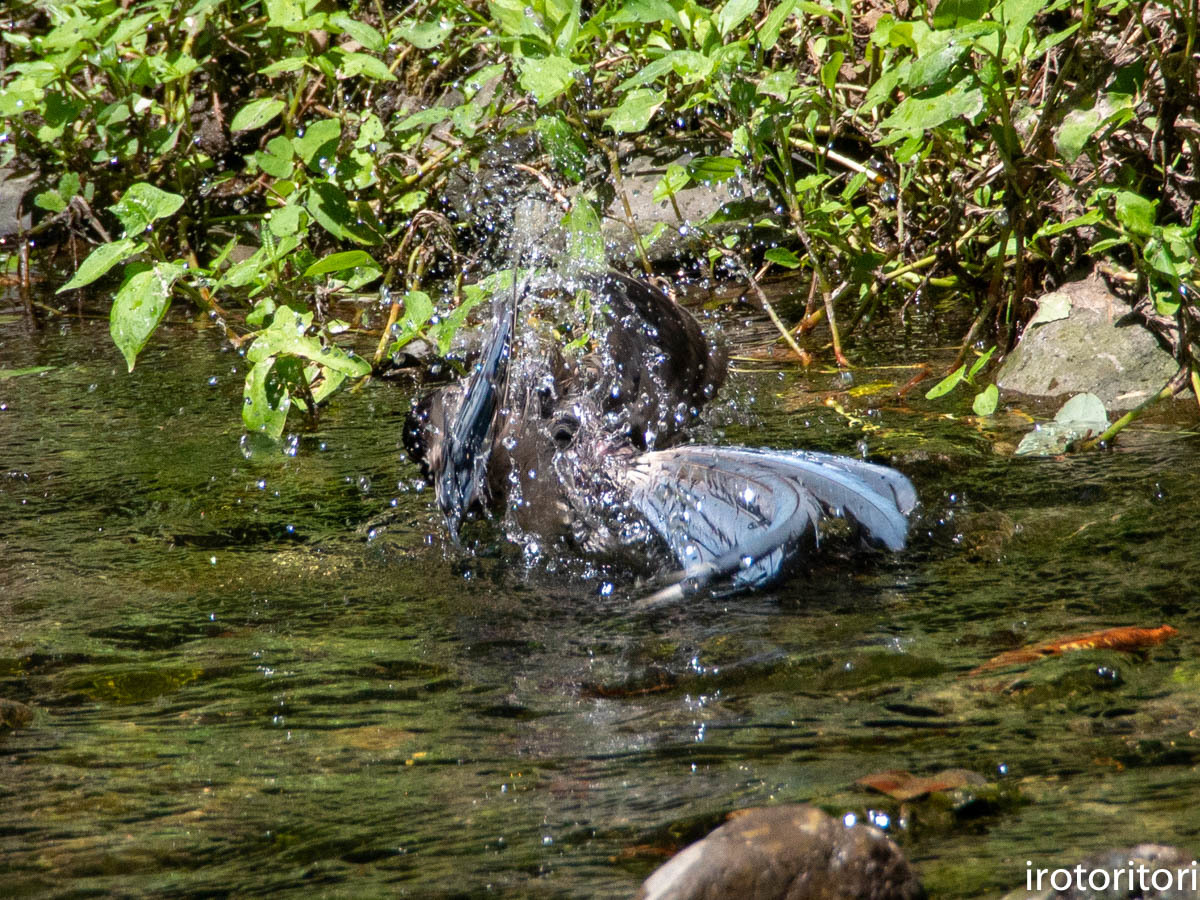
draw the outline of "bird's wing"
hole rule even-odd
[[[692,446],[641,454],[628,469],[631,505],[664,540],[683,568],[672,577],[675,583],[648,599],[650,603],[679,599],[725,577],[734,590],[760,586],[778,574],[786,558],[814,533],[824,513],[847,516],[857,522],[873,540],[894,551],[903,548],[907,536],[907,516],[916,505],[916,493],[908,479],[896,470],[852,459],[817,453]]]
[[[606,412],[623,414],[627,418],[629,437],[640,450],[666,447],[676,443],[684,430],[698,418],[701,409],[717,392],[726,374],[726,358],[717,348],[710,346],[694,316],[656,288],[610,269],[599,292],[607,309],[607,328],[602,355],[607,389],[603,391]]]
[[[486,493],[486,471],[495,435],[498,409],[506,393],[509,361],[518,303],[528,286],[528,277],[518,283],[518,274],[514,272],[513,290],[507,298],[496,302],[494,324],[483,349],[483,353],[468,382],[460,404],[446,432],[441,468],[435,475],[435,492],[438,503],[446,517],[451,534],[457,541],[457,529],[470,507]]]

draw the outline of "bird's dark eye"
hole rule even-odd
[[[568,414],[557,419],[552,425],[551,434],[553,441],[560,449],[564,449],[571,444],[579,427],[579,420],[575,417]]]

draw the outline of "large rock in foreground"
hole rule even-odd
[[[1037,300],[1040,309],[998,371],[996,384],[1001,390],[1038,397],[1054,397],[1089,392],[1098,396],[1109,411],[1131,409],[1161,389],[1178,369],[1176,362],[1143,325],[1129,316],[1129,306],[1110,292],[1099,275],[1094,274],[1083,280],[1069,283]]]
[[[673,857],[645,881],[638,895],[639,900],[693,900],[727,898],[745,900],[833,900],[837,898],[893,898],[897,900],[924,897],[924,891],[913,870],[896,845],[875,828],[861,824],[849,827],[808,804],[749,809]]]

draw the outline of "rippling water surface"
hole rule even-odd
[[[1135,428],[1114,452],[1073,459],[1012,459],[1023,421],[1014,413],[985,428],[968,420],[967,404],[886,401],[837,393],[843,416],[819,392],[909,378],[905,370],[860,368],[849,385],[831,373],[739,374],[730,385],[737,404],[716,410],[716,440],[856,452],[859,441],[912,476],[924,501],[909,550],[896,556],[852,554],[846,541],[830,540],[813,568],[767,592],[636,613],[637,591],[616,571],[616,589],[603,596],[601,580],[520,566],[498,543],[481,536],[470,554],[450,551],[397,443],[410,389],[380,382],[339,398],[294,451],[244,438],[238,419],[243,365],[212,330],[164,329],[128,376],[102,321],[54,320],[41,329],[7,312],[0,320],[0,370],[46,364],[50,372],[0,380],[0,697],[34,708],[29,726],[0,732],[0,878],[5,896],[220,894],[627,896],[664,856],[742,806],[802,801],[887,824],[935,896],[984,896],[1024,885],[1026,860],[1067,866],[1094,851],[1152,840],[1200,850],[1195,802],[1200,758],[1200,439],[1183,425]],[[1181,635],[1140,654],[1092,650],[974,676],[969,670],[1014,647],[1120,625],[1164,625]],[[904,803],[854,787],[858,777],[893,768],[927,775],[946,768],[973,769],[989,787]],[[894,345],[884,363],[929,355]]]

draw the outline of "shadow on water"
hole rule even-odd
[[[1176,428],[1134,430],[1116,452],[1077,459],[1019,460],[993,450],[1017,434],[1002,421],[988,434],[933,414],[923,400],[866,413],[868,399],[842,404],[879,431],[865,432],[803,393],[845,387],[832,375],[740,375],[713,431],[723,441],[855,452],[860,438],[912,475],[924,502],[909,551],[897,556],[851,554],[848,541],[830,538],[812,568],[770,591],[636,614],[625,573],[524,571],[507,551],[483,540],[469,556],[447,551],[427,494],[407,487],[415,474],[397,449],[407,390],[379,382],[339,400],[292,454],[244,440],[237,424],[243,363],[211,334],[165,328],[128,377],[101,321],[32,330],[15,317],[0,322],[2,368],[53,365],[47,373],[0,380],[0,696],[35,708],[31,726],[0,733],[0,869],[5,895],[272,893],[283,892],[628,896],[668,850],[741,806],[803,800],[888,825],[936,896],[993,894],[1024,884],[1025,860],[1068,865],[1099,849],[1153,840],[1200,848],[1192,799],[1200,782],[1200,654],[1196,653],[1200,471],[1197,436]],[[1181,636],[1139,655],[1093,650],[972,677],[970,669],[1013,647],[1114,626],[1168,623]],[[991,782],[987,790],[904,803],[854,788],[856,778],[890,768],[924,773],[967,767]],[[369,540],[363,526],[391,508],[390,524]]]

